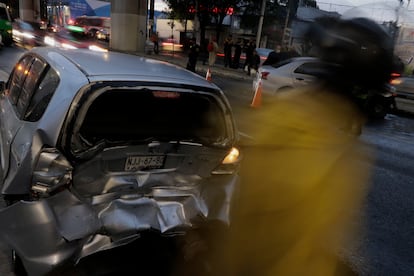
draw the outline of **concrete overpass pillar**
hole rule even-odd
[[[147,0],[111,0],[111,31],[110,48],[114,50],[144,52],[145,48],[147,26],[147,15],[148,5]]]
[[[27,21],[31,21],[35,22],[40,21],[40,0],[19,0],[19,15],[20,19]]]

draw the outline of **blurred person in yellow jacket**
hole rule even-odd
[[[378,25],[369,19],[324,19],[314,24],[308,34],[317,57],[326,63],[326,68],[317,73],[321,80],[312,85],[284,93],[269,102],[265,102],[261,108],[248,115],[254,126],[250,131],[254,140],[244,146],[241,172],[242,183],[238,205],[233,209],[234,217],[228,239],[221,239],[217,250],[212,257],[216,259],[215,266],[219,275],[346,275],[354,273],[344,264],[341,253],[348,243],[353,242],[362,229],[358,216],[363,210],[364,199],[369,188],[371,163],[373,159],[372,150],[359,139],[359,133],[365,118],[351,92],[355,86],[380,91],[390,76],[393,49],[391,37]]]

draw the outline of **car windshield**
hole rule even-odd
[[[88,109],[79,132],[82,140],[93,146],[102,142],[108,143],[131,142],[146,142],[150,140],[167,141],[177,140],[182,141],[190,141],[205,144],[212,144],[221,142],[227,137],[226,130],[225,116],[217,101],[211,96],[200,94],[163,91],[154,91],[146,89],[138,90],[111,90],[105,92],[95,99]]]

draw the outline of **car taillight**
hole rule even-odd
[[[391,85],[397,85],[402,83],[402,80],[399,78],[394,78],[396,79],[391,79],[390,82]]]
[[[262,72],[261,73],[261,78],[263,79],[267,79],[267,78],[269,74],[269,72],[264,71]]]
[[[401,83],[403,81],[400,79],[401,75],[402,74],[393,72],[392,74],[391,72],[391,77],[389,81],[390,84],[393,85],[397,85]]]
[[[212,171],[212,174],[218,175],[231,174],[235,173],[237,169],[240,162],[240,152],[237,148],[233,147],[223,160],[221,164],[216,168]]]
[[[69,162],[57,149],[51,148],[43,148],[36,163],[32,178],[32,185],[31,190],[34,197],[39,198],[47,197],[54,194],[59,191],[65,189],[72,181],[72,174],[73,168]]]

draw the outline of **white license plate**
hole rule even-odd
[[[144,169],[155,169],[163,167],[165,156],[161,155],[156,155],[154,156],[130,156],[126,159],[125,166],[125,171],[134,171]]]

